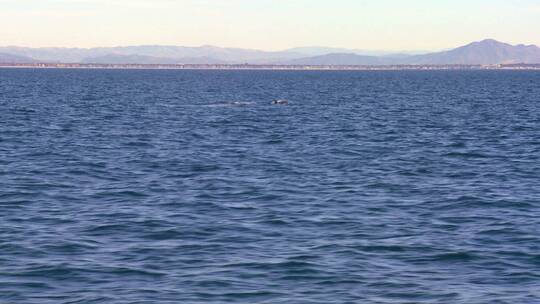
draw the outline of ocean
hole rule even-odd
[[[273,303],[381,303],[495,304],[540,303],[540,72],[528,71],[196,71],[168,70],[0,69],[0,303],[111,303]],[[274,99],[287,99],[289,105],[272,105]]]

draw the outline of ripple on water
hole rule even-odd
[[[540,131],[540,73],[521,71],[316,72],[278,71],[0,70],[0,303],[273,303],[453,303],[457,304],[538,303],[540,298],[540,223],[538,215],[540,205],[538,135]],[[280,97],[295,102],[286,107],[275,107],[269,103]]]

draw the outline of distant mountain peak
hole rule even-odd
[[[495,39],[489,38],[487,39],[486,39],[479,41],[479,43],[483,43],[500,44],[506,44]]]
[[[477,41],[473,42],[466,45],[463,47],[472,46],[479,46],[490,47],[507,46],[511,46],[510,44],[498,41],[499,40],[491,39],[483,39],[485,40]]]

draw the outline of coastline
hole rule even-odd
[[[363,65],[270,65],[248,64],[92,64],[70,63],[0,63],[0,68],[25,68],[60,69],[141,69],[164,70],[266,70],[291,71],[373,71],[426,70],[540,70],[540,64],[509,64],[487,65],[375,65],[371,66]]]

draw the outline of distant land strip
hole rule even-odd
[[[368,70],[540,70],[540,64],[508,64],[474,65],[451,64],[439,65],[277,65],[255,64],[107,64],[85,63],[0,63],[0,67],[7,68],[46,68],[69,69],[159,69],[182,70],[361,70],[359,71]]]
[[[540,64],[505,64],[483,65],[460,65],[456,64],[438,65],[275,65],[253,64],[96,64],[74,63],[0,63],[0,67],[5,68],[43,68],[76,69],[167,69],[190,70],[540,70]]]

